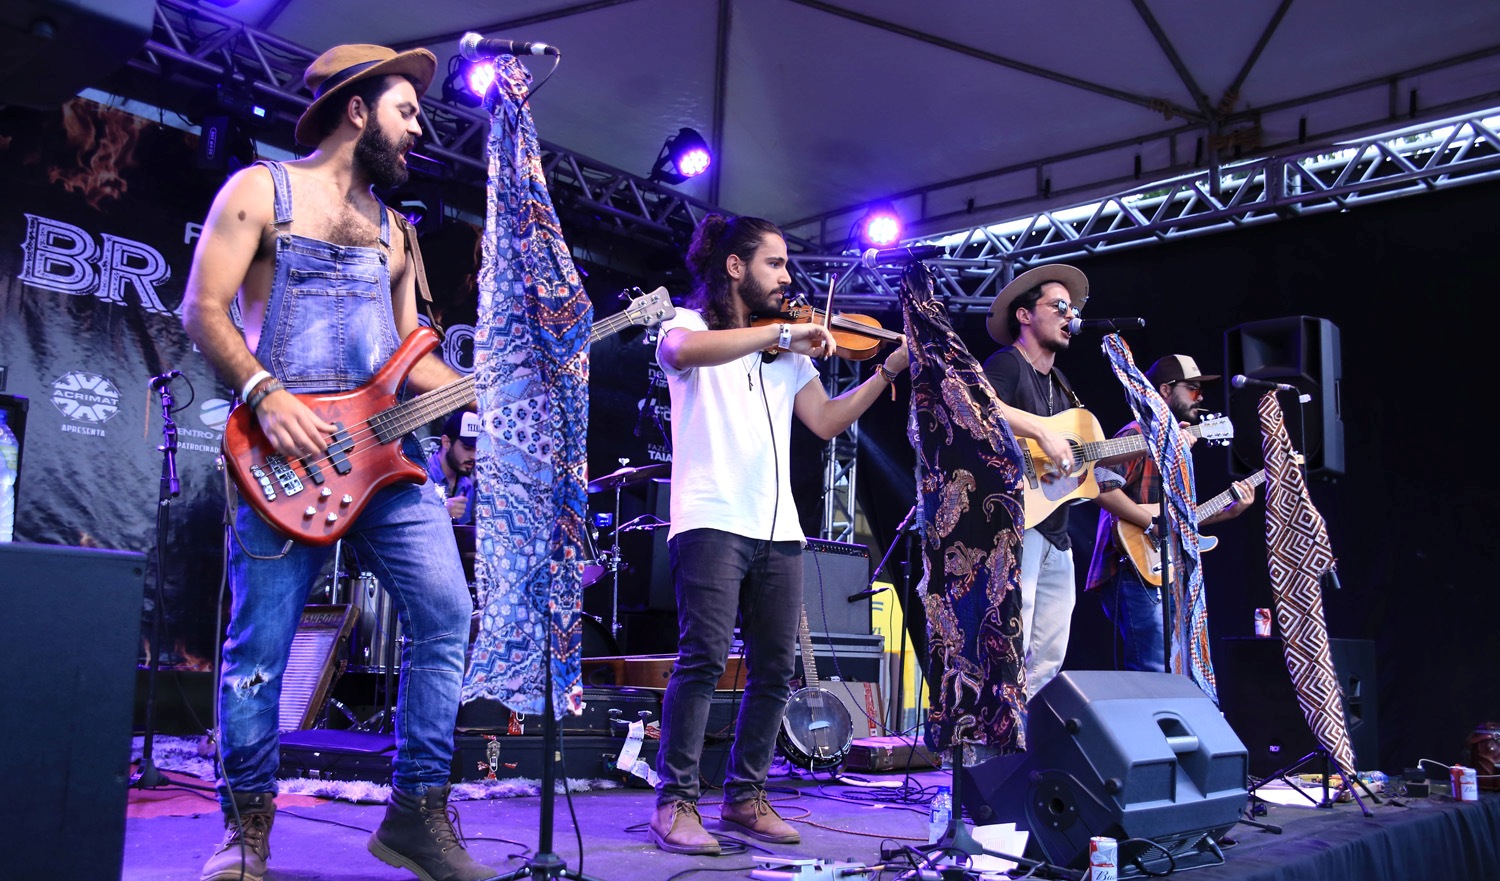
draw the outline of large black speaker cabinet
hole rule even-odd
[[[140,553],[4,542],[0,547],[0,671],[0,708],[0,777],[23,789],[26,795],[0,800],[0,852],[4,852],[6,878],[119,878],[121,873],[130,762],[133,694],[141,628],[145,563]]]
[[[1310,476],[1335,477],[1345,473],[1344,436],[1340,399],[1342,373],[1339,328],[1326,319],[1303,316],[1294,316],[1241,324],[1226,331],[1225,387],[1229,394],[1229,413],[1237,431],[1231,446],[1230,474],[1240,478],[1261,469],[1264,460],[1257,405],[1265,390],[1253,388],[1233,389],[1227,378],[1236,374],[1272,382],[1292,385],[1312,399],[1303,406],[1292,393],[1282,393],[1280,399],[1291,444],[1307,456],[1307,471]]]
[[[155,0],[9,0],[0,6],[0,105],[16,105],[43,109],[59,106],[84,89],[99,84],[102,79],[114,73],[142,49],[152,30]]]
[[[1296,697],[1279,638],[1227,637],[1216,640],[1213,656],[1221,706],[1229,723],[1239,732],[1249,752],[1249,771],[1260,778],[1289,767],[1318,746]],[[1379,756],[1378,711],[1375,648],[1373,640],[1330,639],[1330,652],[1345,704],[1346,724],[1359,770],[1384,767]]]
[[[959,793],[977,823],[1012,822],[1031,833],[1030,841],[1050,863],[1080,870],[1088,865],[1090,837],[1103,836],[1119,840],[1119,875],[1163,872],[1221,861],[1216,841],[1236,822],[1247,801],[1245,747],[1208,697],[1187,677],[1175,674],[1128,671],[1072,671],[1059,674],[1030,700],[1026,753],[997,757],[965,770]]]

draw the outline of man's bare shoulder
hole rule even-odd
[[[221,189],[217,200],[221,214],[233,214],[229,219],[240,222],[252,221],[258,223],[268,222],[274,211],[274,183],[270,173],[264,166],[254,165],[238,171],[228,179]]]

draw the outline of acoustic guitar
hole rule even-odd
[[[799,634],[804,672],[804,686],[791,695],[784,714],[778,740],[784,754],[794,765],[818,771],[830,770],[842,764],[849,754],[853,738],[852,721],[848,710],[835,694],[821,687],[816,669],[805,605],[802,609]]]
[[[1025,477],[1023,485],[1024,528],[1034,528],[1064,503],[1076,503],[1097,497],[1099,490],[1093,471],[1095,462],[1122,455],[1145,452],[1148,443],[1142,434],[1106,438],[1096,418],[1084,408],[1075,408],[1047,417],[1039,417],[1050,429],[1065,438],[1072,452],[1073,468],[1063,475],[1033,439],[1018,437],[1025,462]],[[1214,415],[1185,430],[1195,437],[1216,442],[1226,442],[1233,437],[1233,425],[1226,416]],[[1044,481],[1042,475],[1051,471],[1053,478]]]
[[[1143,581],[1155,587],[1161,587],[1163,563],[1156,543],[1144,530],[1125,520],[1115,519],[1114,535],[1117,546],[1133,564]],[[1196,507],[1197,521],[1201,522],[1225,509],[1237,499],[1231,487]],[[1199,552],[1212,551],[1218,544],[1218,538],[1199,534],[1198,539]],[[1264,483],[1266,473],[1263,469],[1245,479],[1254,488]],[[1160,504],[1142,505],[1150,511],[1154,518],[1160,511]]]
[[[470,375],[401,403],[396,394],[413,367],[440,343],[434,330],[421,326],[409,336],[369,382],[351,392],[298,396],[313,412],[336,428],[323,455],[292,461],[280,455],[262,431],[250,408],[241,403],[232,411],[225,426],[222,445],[226,465],[241,494],[267,523],[288,538],[323,547],[341,539],[378,490],[400,481],[419,483],[427,481],[426,465],[409,460],[403,452],[401,440],[406,434],[475,400],[475,376]],[[675,310],[664,286],[632,299],[623,311],[593,323],[590,344],[633,326],[652,327],[674,316]]]

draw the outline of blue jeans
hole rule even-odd
[[[1164,651],[1162,590],[1143,583],[1133,566],[1122,559],[1117,576],[1100,590],[1102,604],[1107,618],[1114,623],[1123,647],[1122,669],[1161,672],[1165,670]],[[1171,597],[1166,597],[1167,615],[1171,617]]]
[[[677,534],[669,543],[669,558],[675,584],[679,626],[678,655],[664,697],[658,764],[657,804],[683,800],[696,802],[700,794],[700,764],[711,701],[726,664],[738,615],[749,674],[739,710],[724,784],[725,802],[748,800],[764,786],[772,761],[796,660],[802,601],[802,549],[799,541],[767,542],[713,529],[694,529]]]
[[[343,541],[354,549],[362,569],[372,572],[391,597],[403,629],[395,722],[397,747],[392,784],[404,791],[420,795],[429,786],[444,786],[450,778],[453,738],[473,606],[446,511],[431,483],[399,483],[378,491]],[[280,692],[290,649],[308,594],[332,548],[294,543],[286,556],[269,561],[250,557],[278,555],[286,541],[242,501],[236,517],[237,542],[231,537],[230,575],[233,598],[219,684],[219,724],[224,763],[219,789],[221,801],[229,807],[227,783],[240,793],[274,791],[279,758],[278,715]]]

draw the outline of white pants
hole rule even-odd
[[[1074,563],[1071,550],[1060,550],[1033,528],[1024,531],[1021,573],[1023,646],[1027,676],[1027,697],[1033,696],[1060,671],[1066,653],[1076,595]]]

